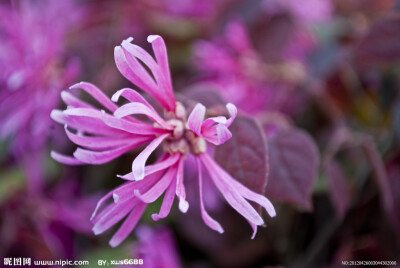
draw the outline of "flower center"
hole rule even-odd
[[[186,110],[182,103],[177,102],[175,112],[170,112],[165,115],[168,119],[167,123],[175,127],[174,129],[170,137],[169,137],[163,142],[163,146],[165,151],[171,154],[179,152],[185,155],[189,153],[198,154],[206,152],[207,146],[206,141],[190,130],[186,123]]]

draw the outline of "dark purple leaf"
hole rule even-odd
[[[266,190],[266,196],[277,201],[292,203],[303,207],[308,210],[312,210],[311,198],[311,194],[317,174],[319,161],[319,155],[317,147],[314,141],[306,132],[293,128],[288,130],[284,130],[268,141],[269,149],[269,165],[270,169],[269,178],[269,184]]]
[[[359,64],[383,63],[390,62],[396,62],[400,60],[400,15],[392,15],[380,20],[372,26],[370,30],[361,41],[354,51],[356,60]]]
[[[218,163],[236,179],[252,190],[259,193],[264,193],[267,182],[268,164],[268,155],[266,139],[265,140],[264,132],[257,121],[248,117],[238,116],[230,128],[233,137],[222,146],[218,146],[215,152],[215,158]]]
[[[348,186],[346,177],[341,168],[334,160],[332,160],[327,162],[324,166],[324,172],[327,178],[329,185],[329,191],[333,206],[336,213],[339,219],[342,219],[346,212],[350,203],[350,194]]]

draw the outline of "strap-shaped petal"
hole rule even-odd
[[[270,216],[270,217],[274,217],[276,216],[276,212],[273,205],[272,204],[266,197],[260,194],[253,192],[238,181],[231,177],[227,172],[222,169],[222,170],[225,174],[226,175],[222,177],[225,179],[226,183],[230,183],[243,197],[247,199],[257,203],[264,207]]]
[[[111,137],[99,137],[87,136],[75,134],[68,130],[67,125],[65,125],[65,131],[69,139],[74,143],[79,146],[85,147],[92,150],[105,150],[121,146],[135,141],[139,141],[144,142],[149,141],[150,137],[143,136]]]
[[[160,145],[162,141],[170,135],[171,134],[163,134],[152,141],[135,159],[132,164],[132,172],[135,179],[136,180],[141,180],[144,178],[145,172],[145,164],[148,158],[153,151]]]
[[[244,217],[249,221],[257,225],[263,225],[264,221],[254,208],[244,198],[237,189],[228,182],[226,178],[227,174],[223,169],[219,167],[217,163],[209,156],[205,153],[199,155],[200,159],[207,170],[214,183],[229,204]]]
[[[198,103],[194,108],[190,114],[187,122],[189,128],[195,133],[200,136],[201,136],[201,130],[205,115],[206,111],[206,110],[205,106],[200,103]]]
[[[156,172],[163,170],[165,170],[177,162],[181,155],[177,154],[170,155],[172,156],[167,157],[163,160],[161,160],[156,163],[152,165],[145,166],[145,177]],[[123,179],[128,180],[135,180],[135,179],[132,172],[122,176],[118,175],[117,176]],[[160,158],[163,159],[164,157]]]
[[[132,181],[125,183],[124,184],[113,191],[113,198],[115,203],[122,202],[126,200],[130,199],[134,196],[134,191],[137,190],[140,192],[145,192],[149,190],[162,176],[164,174],[164,170],[162,170],[149,175],[143,180],[139,181]]]
[[[123,119],[125,118],[117,118],[102,111],[102,119],[104,123],[105,124],[113,129],[122,131],[134,134],[143,135],[151,135],[162,134],[166,132],[166,130],[159,128],[153,126],[149,124],[144,122],[136,121],[135,122],[128,120]]]
[[[121,244],[121,242],[125,240],[135,227],[139,221],[147,206],[148,205],[144,203],[140,203],[135,207],[133,209],[128,216],[124,221],[118,230],[113,236],[109,242],[109,243],[111,247],[115,247]]]
[[[171,184],[168,187],[163,198],[163,201],[160,210],[158,214],[152,214],[152,219],[155,221],[157,221],[164,218],[168,216],[172,207],[175,196],[176,184],[176,180],[172,180]]]
[[[216,231],[220,233],[224,233],[224,230],[220,224],[214,219],[209,215],[205,208],[203,198],[203,180],[201,164],[200,160],[197,156],[196,158],[196,162],[199,178],[199,187],[200,203],[201,215],[203,220],[207,226]]]
[[[158,199],[165,191],[175,177],[177,172],[177,167],[172,166],[174,167],[169,168],[168,170],[159,181],[154,184],[154,186],[144,193],[139,193],[141,192],[137,189],[134,190],[135,195],[143,202],[147,203],[151,203]]]
[[[142,114],[147,116],[155,122],[165,129],[169,130],[173,130],[173,126],[166,123],[164,119],[159,116],[154,110],[155,109],[150,109],[149,107],[142,103],[137,102],[133,102],[124,105],[119,108],[114,112],[114,116],[118,118],[121,118],[130,115]]]
[[[179,210],[180,208],[181,212],[186,213],[189,207],[189,205],[187,201],[186,200],[186,194],[185,187],[183,182],[184,178],[184,159],[182,156],[178,164],[176,179],[177,183],[176,186],[176,194],[179,199]]]
[[[70,93],[66,91],[62,91],[61,93],[61,97],[64,102],[68,106],[76,108],[90,108],[94,109],[95,108],[91,105],[77,98]]]
[[[165,43],[162,37],[158,35],[149,35],[147,39],[148,42],[152,44],[152,46],[156,59],[157,62],[163,75],[164,80],[165,84],[163,85],[165,90],[165,93],[168,97],[169,102],[174,103],[175,103],[175,100],[172,85],[171,78],[168,61],[167,51]]]
[[[53,110],[50,115],[53,120],[59,123],[85,133],[108,136],[112,136],[119,135],[117,136],[125,135],[126,133],[118,129],[107,126],[103,121],[101,117],[101,113],[92,113],[84,115],[78,114],[80,113],[74,114],[66,114],[65,112],[58,110]],[[71,109],[69,110],[75,110]]]
[[[140,88],[151,95],[153,95],[156,90],[156,85],[155,83],[139,63],[134,57],[129,62],[123,50],[120,46],[116,46],[114,50],[114,58],[118,69],[127,79]]]
[[[110,111],[113,112],[118,108],[99,88],[94,85],[90,83],[84,82],[80,82],[70,87],[70,89],[74,89],[78,88],[83,90],[85,91],[106,108]]]
[[[122,89],[117,91],[112,97],[112,101],[117,102],[121,96],[122,96],[131,102],[137,102],[141,103],[145,105],[150,109],[156,113],[155,109],[151,106],[145,98],[136,91],[132,89],[128,88],[124,88]]]
[[[86,164],[86,163],[73,157],[60,154],[54,151],[51,151],[51,157],[55,160],[61,163],[68,165],[81,165]]]
[[[146,92],[158,101],[164,106],[167,106],[167,104],[161,94],[159,94],[157,85],[154,80],[143,67],[134,56],[118,45],[114,50],[114,56],[117,67],[121,73],[130,81],[135,85],[141,89]]]
[[[98,212],[101,208],[112,195],[113,194],[112,191],[110,191],[97,202],[95,210],[94,210],[90,219],[92,221],[94,220],[97,215],[98,217]]]
[[[117,66],[120,65],[124,75],[127,74],[131,81],[151,95],[158,101],[160,102],[167,111],[175,111],[175,101],[170,76],[165,45],[162,40],[156,40],[160,38],[149,38],[149,40],[154,41],[153,48],[158,62],[155,61],[153,57],[142,48],[134,44],[130,43],[134,38],[129,38],[121,43],[122,51],[124,54],[124,59],[117,48],[115,54],[119,59]],[[155,79],[155,81],[139,62],[138,59],[147,66]],[[135,83],[134,81],[139,82],[139,84]],[[156,83],[156,89],[154,86]]]
[[[88,164],[95,164],[93,165],[103,164],[108,162],[118,157],[139,145],[142,142],[133,142],[135,143],[130,143],[126,145],[121,146],[111,150],[101,151],[95,151],[87,150],[80,148],[79,148],[73,153],[74,157]]]
[[[92,230],[96,236],[97,235],[100,234],[107,230],[118,222],[123,218],[136,206],[139,201],[134,202],[134,200],[126,200],[128,201],[115,204],[117,203],[112,203],[109,207],[105,209],[105,213],[100,213],[97,220],[96,218],[93,220],[94,224]]]

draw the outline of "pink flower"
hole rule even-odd
[[[53,119],[65,125],[66,133],[71,141],[87,149],[77,148],[73,158],[53,152],[52,157],[65,164],[102,164],[110,161],[142,144],[148,143],[146,147],[132,162],[132,172],[118,177],[128,181],[110,192],[99,201],[92,218],[94,234],[100,234],[127,216],[123,223],[110,242],[110,246],[117,246],[128,236],[138,222],[148,203],[152,203],[165,193],[159,213],[152,215],[153,220],[157,221],[168,216],[176,195],[179,200],[179,208],[184,214],[188,209],[184,180],[184,164],[186,156],[190,154],[196,159],[200,191],[200,202],[202,218],[207,226],[221,233],[224,229],[206,211],[203,202],[202,186],[203,182],[203,172],[207,172],[217,188],[230,205],[248,220],[254,231],[253,238],[259,225],[264,225],[263,219],[247,200],[257,203],[264,207],[271,216],[275,216],[275,209],[267,198],[248,189],[222,169],[207,153],[207,142],[216,145],[221,145],[233,136],[228,129],[237,115],[236,107],[231,103],[226,106],[231,117],[220,116],[205,119],[206,108],[198,103],[187,118],[185,106],[175,100],[169,71],[166,47],[161,36],[152,35],[147,38],[153,47],[155,59],[139,46],[131,43],[132,38],[123,41],[121,46],[115,47],[115,59],[117,67],[126,78],[150,95],[161,104],[164,110],[164,117],[160,116],[153,107],[138,93],[133,89],[125,88],[118,91],[111,98],[116,103],[122,96],[129,102],[119,107],[112,102],[96,87],[88,83],[81,83],[70,87],[84,89],[108,111],[100,110],[74,97],[67,92],[63,92],[62,97],[68,108],[64,111],[53,110],[52,115]],[[145,166],[148,158],[158,147],[162,147],[164,153],[154,164]],[[137,115],[147,116],[148,120],[140,120]],[[113,196],[113,202],[105,206],[106,202]],[[151,72],[150,74],[140,62],[144,64]],[[69,128],[75,129],[78,133],[73,133]]]

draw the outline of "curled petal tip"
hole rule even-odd
[[[131,180],[129,181],[135,180],[132,176],[131,174],[127,174],[125,175],[117,175],[117,177],[125,180]]]
[[[98,228],[96,227],[98,226],[94,226],[92,229],[93,233],[96,235],[98,235],[102,233],[103,232],[100,232]]]
[[[229,102],[226,106],[227,109],[230,115],[231,116],[227,122],[226,126],[229,127],[233,122],[236,117],[238,112],[236,106],[234,104],[230,103]]]
[[[57,122],[61,124],[65,124],[65,116],[63,112],[63,111],[55,109],[51,111],[50,115],[51,119],[52,119]]]
[[[125,90],[126,89],[123,89],[119,90],[115,93],[113,95],[111,98],[111,99],[113,102],[117,102],[119,99],[121,95]]]
[[[182,213],[186,213],[187,212],[189,207],[189,203],[185,200],[184,199],[180,199],[179,202],[179,209],[180,209]]]
[[[51,158],[55,159],[57,157],[57,153],[56,152],[52,150],[50,153]]]
[[[116,243],[113,241],[109,241],[109,245],[113,248],[117,247]]]
[[[271,218],[275,217],[276,215],[276,211],[272,203],[266,198],[265,197],[265,201],[266,201],[263,206],[264,206],[264,207]]]
[[[147,41],[150,43],[151,43],[158,38],[160,38],[160,36],[158,35],[150,35],[147,37]]]
[[[69,87],[69,89],[72,89],[79,88],[81,84],[82,86],[83,82],[79,82]]]
[[[256,232],[253,232],[252,236],[251,237],[251,238],[253,241],[256,235]]]
[[[69,94],[65,91],[62,91],[61,93],[61,97],[62,99],[66,98]],[[71,87],[68,88],[71,89]]]
[[[62,114],[62,111],[55,109],[51,111],[50,116],[53,120],[57,121],[57,118],[58,120],[60,114]]]
[[[121,45],[123,45],[125,43],[130,43],[135,39],[132,37],[128,37],[128,38],[122,41]]]
[[[274,209],[273,211],[269,211],[269,214],[271,218],[274,218],[276,216],[276,212]]]
[[[227,103],[226,106],[228,109],[237,110],[236,106],[235,105],[231,103]]]
[[[152,216],[151,216],[154,222],[155,221],[159,221],[161,219],[158,214],[152,214]]]

